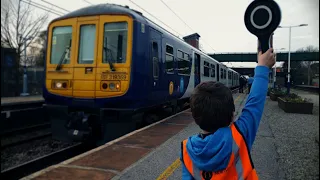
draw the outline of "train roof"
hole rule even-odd
[[[209,56],[209,55],[194,47],[189,44],[182,39],[173,34],[172,33],[161,26],[152,21],[146,17],[140,12],[133,9],[130,9],[129,6],[122,6],[117,4],[113,4],[105,3],[107,4],[102,4],[94,5],[82,8],[71,12],[67,14],[57,18],[52,21],[51,23],[55,21],[71,18],[74,18],[84,16],[92,16],[104,14],[121,15],[128,15],[135,19],[135,20],[152,26],[163,33],[165,33],[175,39],[188,46],[197,53],[202,55],[208,58],[216,63],[223,65],[229,69],[231,69],[230,68],[220,62]]]
[[[141,12],[131,9],[127,6],[123,6],[115,4],[110,4],[106,3],[108,4],[101,4],[89,6],[73,11],[55,19],[53,21],[63,20],[63,19],[79,17],[84,16],[91,16],[104,14],[121,15],[128,15],[132,17],[136,20],[143,22],[146,22],[145,18],[142,14]]]

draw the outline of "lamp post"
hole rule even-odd
[[[276,88],[276,71],[277,65],[276,67],[276,62],[275,63],[274,73],[273,82],[273,88]],[[282,48],[278,49],[275,49],[275,51],[279,50],[283,50],[286,48]],[[278,60],[276,60],[277,56],[276,54],[275,61],[276,61]]]
[[[27,40],[29,40],[33,38],[31,37],[23,37],[24,43],[24,67],[23,82],[23,92],[19,95],[22,96],[27,96],[30,94],[27,91],[27,66],[26,68],[27,64]]]
[[[290,92],[290,83],[291,85],[290,80],[290,57],[291,41],[291,28],[297,27],[308,26],[308,24],[299,24],[301,25],[289,26],[277,26],[280,28],[289,28],[289,43],[288,58],[288,73],[287,88],[287,94],[291,93]]]

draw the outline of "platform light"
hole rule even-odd
[[[278,26],[278,28],[289,28],[289,43],[288,58],[288,71],[287,86],[287,94],[290,94],[290,86],[291,82],[290,79],[291,75],[290,72],[290,58],[291,42],[291,29],[297,27],[309,26],[307,25],[309,24],[299,24],[301,25],[289,26]]]

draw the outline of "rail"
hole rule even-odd
[[[26,109],[38,108],[42,107],[42,106],[44,102],[43,100],[38,100],[40,101],[26,102],[16,102],[1,104],[1,112],[9,111],[13,111],[17,110]]]
[[[1,175],[2,179],[19,179],[28,175],[52,165],[59,163],[72,157],[76,156],[89,150],[93,148],[92,147],[82,143],[78,143],[78,144],[71,146],[56,152],[41,157],[30,161],[25,163],[5,170],[1,172]]]

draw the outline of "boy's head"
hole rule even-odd
[[[194,90],[190,98],[190,105],[193,117],[202,130],[209,132],[213,132],[222,127],[229,126],[233,119],[233,115],[235,108],[232,93],[226,86],[220,83],[209,81],[207,82],[203,82],[197,86]]]

